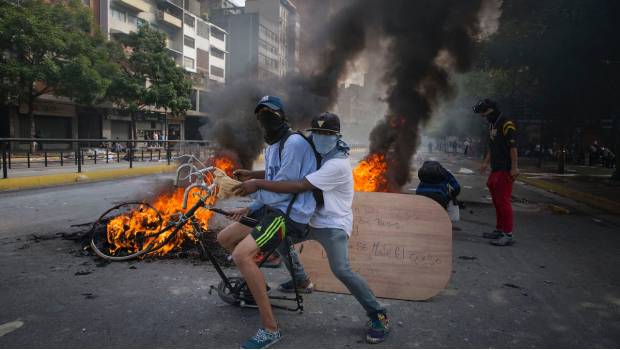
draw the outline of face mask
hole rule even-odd
[[[324,135],[313,133],[312,135],[312,139],[316,149],[319,154],[323,155],[328,153],[336,147],[338,140],[338,135]]]
[[[258,115],[258,120],[265,133],[264,137],[266,142],[271,145],[277,142],[289,128],[287,124],[282,117],[270,111],[261,111]]]

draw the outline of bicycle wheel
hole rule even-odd
[[[163,234],[172,228],[168,226],[155,232],[139,235],[131,247],[123,247],[119,248],[115,242],[110,242],[108,238],[108,224],[122,215],[130,216],[136,213],[145,214],[155,218],[147,223],[147,227],[160,227],[163,219],[159,211],[149,204],[140,202],[128,202],[120,204],[109,209],[100,216],[93,224],[90,231],[90,245],[92,250],[101,258],[112,261],[123,261],[133,259],[156,250],[169,242],[176,233],[176,229],[169,233],[169,236],[157,243],[149,242],[149,238]]]

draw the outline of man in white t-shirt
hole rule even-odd
[[[260,189],[278,193],[299,193],[320,190],[323,198],[323,203],[317,203],[317,208],[310,220],[308,236],[302,237],[290,235],[295,243],[307,240],[316,240],[322,245],[327,255],[330,267],[335,276],[345,285],[366,311],[370,319],[365,339],[371,343],[379,343],[385,339],[390,330],[385,308],[380,305],[364,279],[359,275],[351,270],[348,257],[348,239],[351,233],[353,220],[352,207],[354,192],[352,171],[348,155],[349,148],[341,139],[339,117],[331,113],[324,113],[313,119],[310,130],[312,142],[322,159],[322,165],[318,170],[297,181],[270,181],[258,179],[248,180],[237,186],[238,193],[245,195],[255,192]],[[312,291],[312,285],[297,255],[293,257],[293,266],[289,266],[289,259],[284,259],[289,270],[293,270],[298,291],[308,293]],[[279,290],[287,292],[294,292],[292,280],[280,285]],[[278,249],[282,255],[287,253],[285,249]]]

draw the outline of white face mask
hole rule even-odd
[[[336,146],[338,141],[338,135],[324,135],[313,133],[312,136],[312,140],[315,146],[317,152],[322,155],[326,154],[333,150]]]

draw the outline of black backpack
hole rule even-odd
[[[418,171],[418,177],[422,182],[430,184],[439,184],[444,182],[449,179],[449,173],[439,162],[435,161],[425,161],[422,166]]]
[[[279,158],[281,163],[282,151],[284,147],[286,140],[291,136],[295,134],[299,135],[308,142],[312,149],[316,159],[316,170],[318,170],[321,166],[322,159],[321,155],[317,152],[315,147],[312,141],[302,133],[298,131],[293,131],[289,129],[279,142]],[[315,199],[317,207],[324,205],[324,201],[323,194],[322,190],[316,188],[312,190],[314,199]],[[295,194],[289,206],[290,207],[295,200],[298,195]]]

